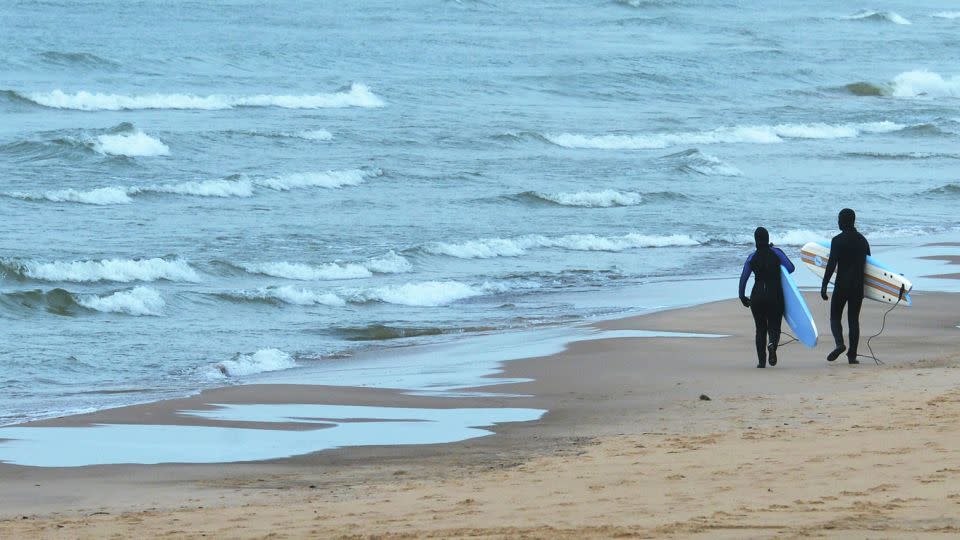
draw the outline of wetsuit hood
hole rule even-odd
[[[768,248],[770,245],[769,238],[769,234],[767,230],[763,227],[759,227],[755,230],[754,235],[756,248],[759,249]]]
[[[841,231],[854,230],[855,228],[855,222],[856,216],[855,211],[849,208],[845,208],[840,211],[838,218],[838,225]]]

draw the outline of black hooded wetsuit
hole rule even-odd
[[[826,287],[836,270],[836,276],[830,311],[831,329],[838,350],[843,346],[842,314],[845,306],[847,309],[850,347],[846,351],[849,360],[856,360],[859,338],[859,316],[864,296],[864,277],[866,257],[871,254],[869,243],[863,235],[855,229],[852,218],[846,222],[841,221],[840,225],[842,232],[832,239],[830,253],[822,284],[822,291],[826,292]]]
[[[782,265],[791,273],[796,269],[787,256],[779,249],[768,244],[766,240],[760,240],[758,249],[748,257],[742,270],[739,287],[740,298],[745,299],[745,287],[751,272],[754,276],[754,284],[751,292],[749,305],[756,325],[756,344],[759,366],[765,366],[767,362],[767,354],[768,346],[775,350],[780,339],[781,325],[784,309],[784,302],[780,266]]]

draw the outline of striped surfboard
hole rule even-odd
[[[892,304],[897,303],[899,298],[901,303],[908,306],[913,305],[909,293],[914,285],[902,275],[884,265],[871,256],[868,255],[865,270],[864,297],[879,301]],[[810,242],[801,247],[801,260],[810,270],[822,278],[824,276],[829,256],[830,246],[827,242]],[[901,287],[903,292],[902,300],[900,299]]]

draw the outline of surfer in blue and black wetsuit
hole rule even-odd
[[[859,316],[864,296],[864,286],[866,257],[871,254],[869,244],[863,235],[856,230],[855,225],[856,216],[854,210],[846,208],[840,211],[838,218],[838,225],[842,232],[832,239],[829,257],[822,283],[821,294],[824,301],[828,300],[827,287],[835,270],[836,276],[830,311],[831,328],[836,347],[827,357],[828,362],[836,360],[847,348],[844,344],[841,320],[844,308],[847,307],[850,345],[847,355],[849,364],[858,364],[857,355],[859,336]]]
[[[794,273],[795,267],[783,251],[769,243],[769,232],[764,227],[758,227],[754,233],[756,249],[746,260],[741,275],[739,285],[739,296],[743,305],[751,309],[756,328],[756,344],[758,359],[758,368],[765,368],[768,362],[771,367],[778,363],[776,352],[780,337],[782,319],[784,311],[784,299],[782,287],[780,265],[784,266],[790,273]],[[751,272],[754,276],[754,284],[749,299],[745,294],[746,285]]]

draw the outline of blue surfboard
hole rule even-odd
[[[818,332],[813,318],[798,287],[785,267],[781,266],[781,282],[785,303],[784,318],[800,342],[806,346],[812,348],[816,346],[818,339]]]

